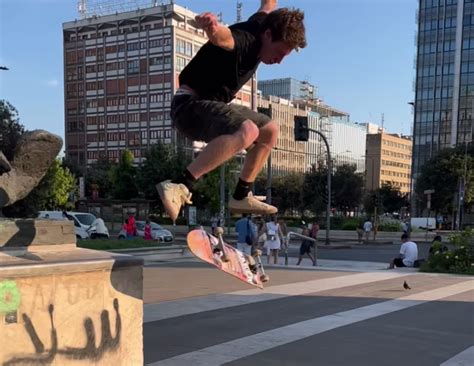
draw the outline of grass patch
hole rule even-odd
[[[164,247],[172,245],[174,243],[164,243],[156,241],[146,240],[139,238],[129,239],[131,240],[121,239],[102,239],[80,240],[77,241],[77,246],[83,248],[98,250],[125,249],[140,248],[161,246]]]

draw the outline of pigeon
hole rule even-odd
[[[412,289],[411,288],[407,283],[405,280],[403,284],[404,289],[408,290]]]

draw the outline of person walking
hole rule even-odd
[[[237,221],[235,225],[236,232],[238,237],[237,240],[237,249],[242,252],[248,255],[251,255],[253,245],[256,244],[257,236],[257,230],[255,224],[252,222],[251,217],[247,214],[243,214],[242,218]]]

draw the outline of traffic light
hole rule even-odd
[[[303,116],[294,116],[294,123],[295,121],[294,130],[294,135],[295,141],[305,141],[305,142],[309,140],[308,119],[307,117]]]
[[[272,112],[271,103],[270,106],[268,108],[264,107],[257,107],[257,112],[265,115],[271,118],[272,118]]]

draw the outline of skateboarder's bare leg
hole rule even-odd
[[[244,181],[249,182],[253,182],[267,160],[272,149],[276,144],[279,132],[279,127],[277,123],[273,121],[271,121],[261,128],[255,145],[248,152],[246,156],[243,168],[239,177]]]
[[[240,151],[246,148],[256,141],[259,135],[258,127],[251,120],[246,120],[234,134],[228,135],[222,135],[210,141],[194,160],[187,168],[190,173],[198,180],[203,175],[213,170],[234,156]]]

